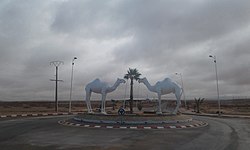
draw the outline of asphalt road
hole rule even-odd
[[[205,121],[210,124],[206,127],[182,129],[165,129],[151,130],[143,129],[145,130],[122,129],[103,129],[87,128],[63,126],[58,124],[57,121],[65,119],[65,115],[64,117],[27,118],[11,120],[0,120],[0,149],[3,150],[22,150],[33,149],[37,150],[62,149],[81,150],[79,149],[96,150],[100,149],[113,150],[141,149],[146,150],[188,150],[186,149],[195,150],[250,150],[250,119],[230,119],[203,117],[194,117],[196,118]]]

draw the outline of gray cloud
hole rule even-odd
[[[54,83],[48,80],[55,76],[55,68],[49,65],[49,61],[58,60],[64,61],[64,65],[60,66],[60,78],[64,80],[60,85],[60,99],[68,99],[70,82],[71,62],[73,57],[77,56],[74,73],[74,99],[84,99],[84,85],[98,77],[112,84],[118,77],[122,78],[129,67],[135,67],[153,83],[166,77],[170,77],[179,82],[179,77],[173,73],[177,72],[182,73],[185,85],[186,95],[190,97],[213,97],[215,93],[215,81],[214,62],[207,56],[214,53],[217,57],[221,94],[231,96],[249,96],[250,72],[248,59],[250,56],[249,52],[250,28],[250,5],[248,0],[225,0],[217,1],[203,0],[199,1],[195,0],[183,1],[174,0],[158,1],[145,0],[127,1],[95,1],[91,0],[57,1],[24,1],[8,0],[0,2],[0,68],[1,72],[0,81],[0,100],[53,100]],[[122,85],[115,93],[111,94],[108,98],[124,96],[125,85]],[[141,90],[145,97],[146,90],[144,86],[140,85]]]

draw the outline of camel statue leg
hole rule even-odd
[[[91,96],[91,92],[89,92],[89,96],[88,103],[90,112],[88,113],[93,113],[90,100]]]
[[[89,113],[93,113],[91,106],[90,100],[91,94],[91,92],[90,91],[86,91],[86,101],[88,112]]]
[[[175,114],[176,115],[179,109],[179,107],[181,104],[181,97],[182,93],[181,89],[177,89],[179,90],[176,90],[175,94],[177,101],[177,105],[174,111],[173,110],[173,114]]]
[[[86,99],[85,99],[88,111],[89,113],[89,106],[88,101],[90,98],[89,97],[89,93],[86,89]]]
[[[161,107],[161,93],[158,93],[158,109],[156,113],[157,114],[162,114]]]
[[[102,93],[102,100],[101,113],[103,114],[107,114],[105,110],[105,103],[106,97],[106,93]]]

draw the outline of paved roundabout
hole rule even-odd
[[[195,127],[171,129],[154,129],[148,130],[132,129],[110,129],[99,127],[78,127],[58,124],[59,121],[64,120],[68,120],[78,116],[79,115],[60,115],[58,116],[54,115],[40,116],[14,117],[16,116],[0,118],[0,150],[10,150],[14,149],[23,150],[31,149],[30,150],[53,150],[57,149],[68,150],[79,150],[83,149],[94,150],[104,149],[109,150],[114,150],[118,149],[122,150],[135,149],[153,150],[151,149],[166,150],[164,149],[182,150],[195,149],[212,150],[233,150],[237,149],[242,150],[248,150],[250,145],[250,120],[241,118],[224,118],[196,116],[192,116],[193,120],[197,120],[208,123],[207,126],[195,128]]]

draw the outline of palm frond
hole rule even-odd
[[[137,81],[141,75],[137,69],[135,68],[136,69],[129,68],[129,70],[127,70],[127,74],[124,75],[124,78],[127,79],[133,79],[131,80],[135,79]]]

